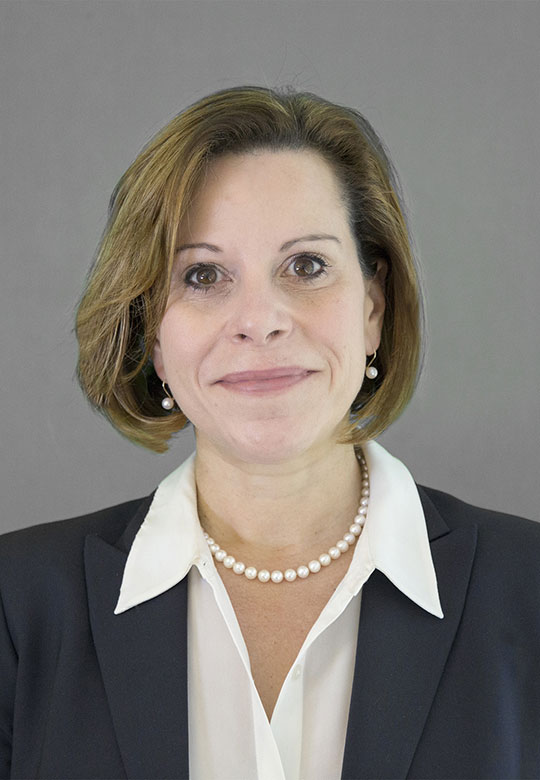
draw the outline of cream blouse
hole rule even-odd
[[[251,675],[249,658],[236,615],[206,542],[198,519],[193,454],[159,484],[148,513],[138,532],[127,559],[115,615],[158,596],[188,575],[188,710],[190,780],[327,780],[340,779],[355,661],[362,586],[376,568],[409,598],[432,615],[443,618],[422,506],[415,483],[406,466],[373,440],[363,447],[370,477],[370,501],[366,524],[356,544],[348,570],[308,634],[284,682],[269,722]]]

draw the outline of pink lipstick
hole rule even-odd
[[[218,383],[231,391],[250,394],[262,394],[286,389],[303,381],[314,372],[311,370],[296,366],[289,366],[272,369],[253,371],[247,371],[228,374],[221,378]]]

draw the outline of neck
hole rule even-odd
[[[312,550],[318,554],[327,546],[333,545],[352,522],[358,506],[361,490],[361,474],[353,445],[336,445],[303,455],[291,461],[274,464],[250,464],[228,457],[214,448],[198,441],[195,468],[199,517],[204,530],[224,548],[253,562],[285,564]]]

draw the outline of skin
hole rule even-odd
[[[312,151],[263,151],[215,160],[180,232],[181,244],[207,242],[222,249],[192,248],[178,252],[167,306],[153,352],[155,369],[194,426],[197,440],[196,473],[199,510],[202,524],[224,549],[250,565],[281,568],[306,560],[311,548],[316,556],[339,538],[355,513],[360,493],[360,474],[352,445],[336,444],[336,433],[363,381],[366,359],[379,345],[384,312],[385,261],[380,259],[374,280],[364,280],[333,171],[324,159]],[[219,381],[225,374],[294,365],[313,371],[298,383],[276,391],[251,392],[247,385],[242,393]],[[296,237],[325,233],[340,240],[301,241],[281,252],[281,245]],[[204,290],[193,289],[188,280],[205,286]],[[327,264],[320,276],[321,266],[314,252]],[[221,576],[242,579],[220,569]],[[266,586],[249,582],[251,589]]]

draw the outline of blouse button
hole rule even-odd
[[[302,673],[302,669],[301,665],[297,665],[293,671],[293,679],[297,679],[301,677]]]

